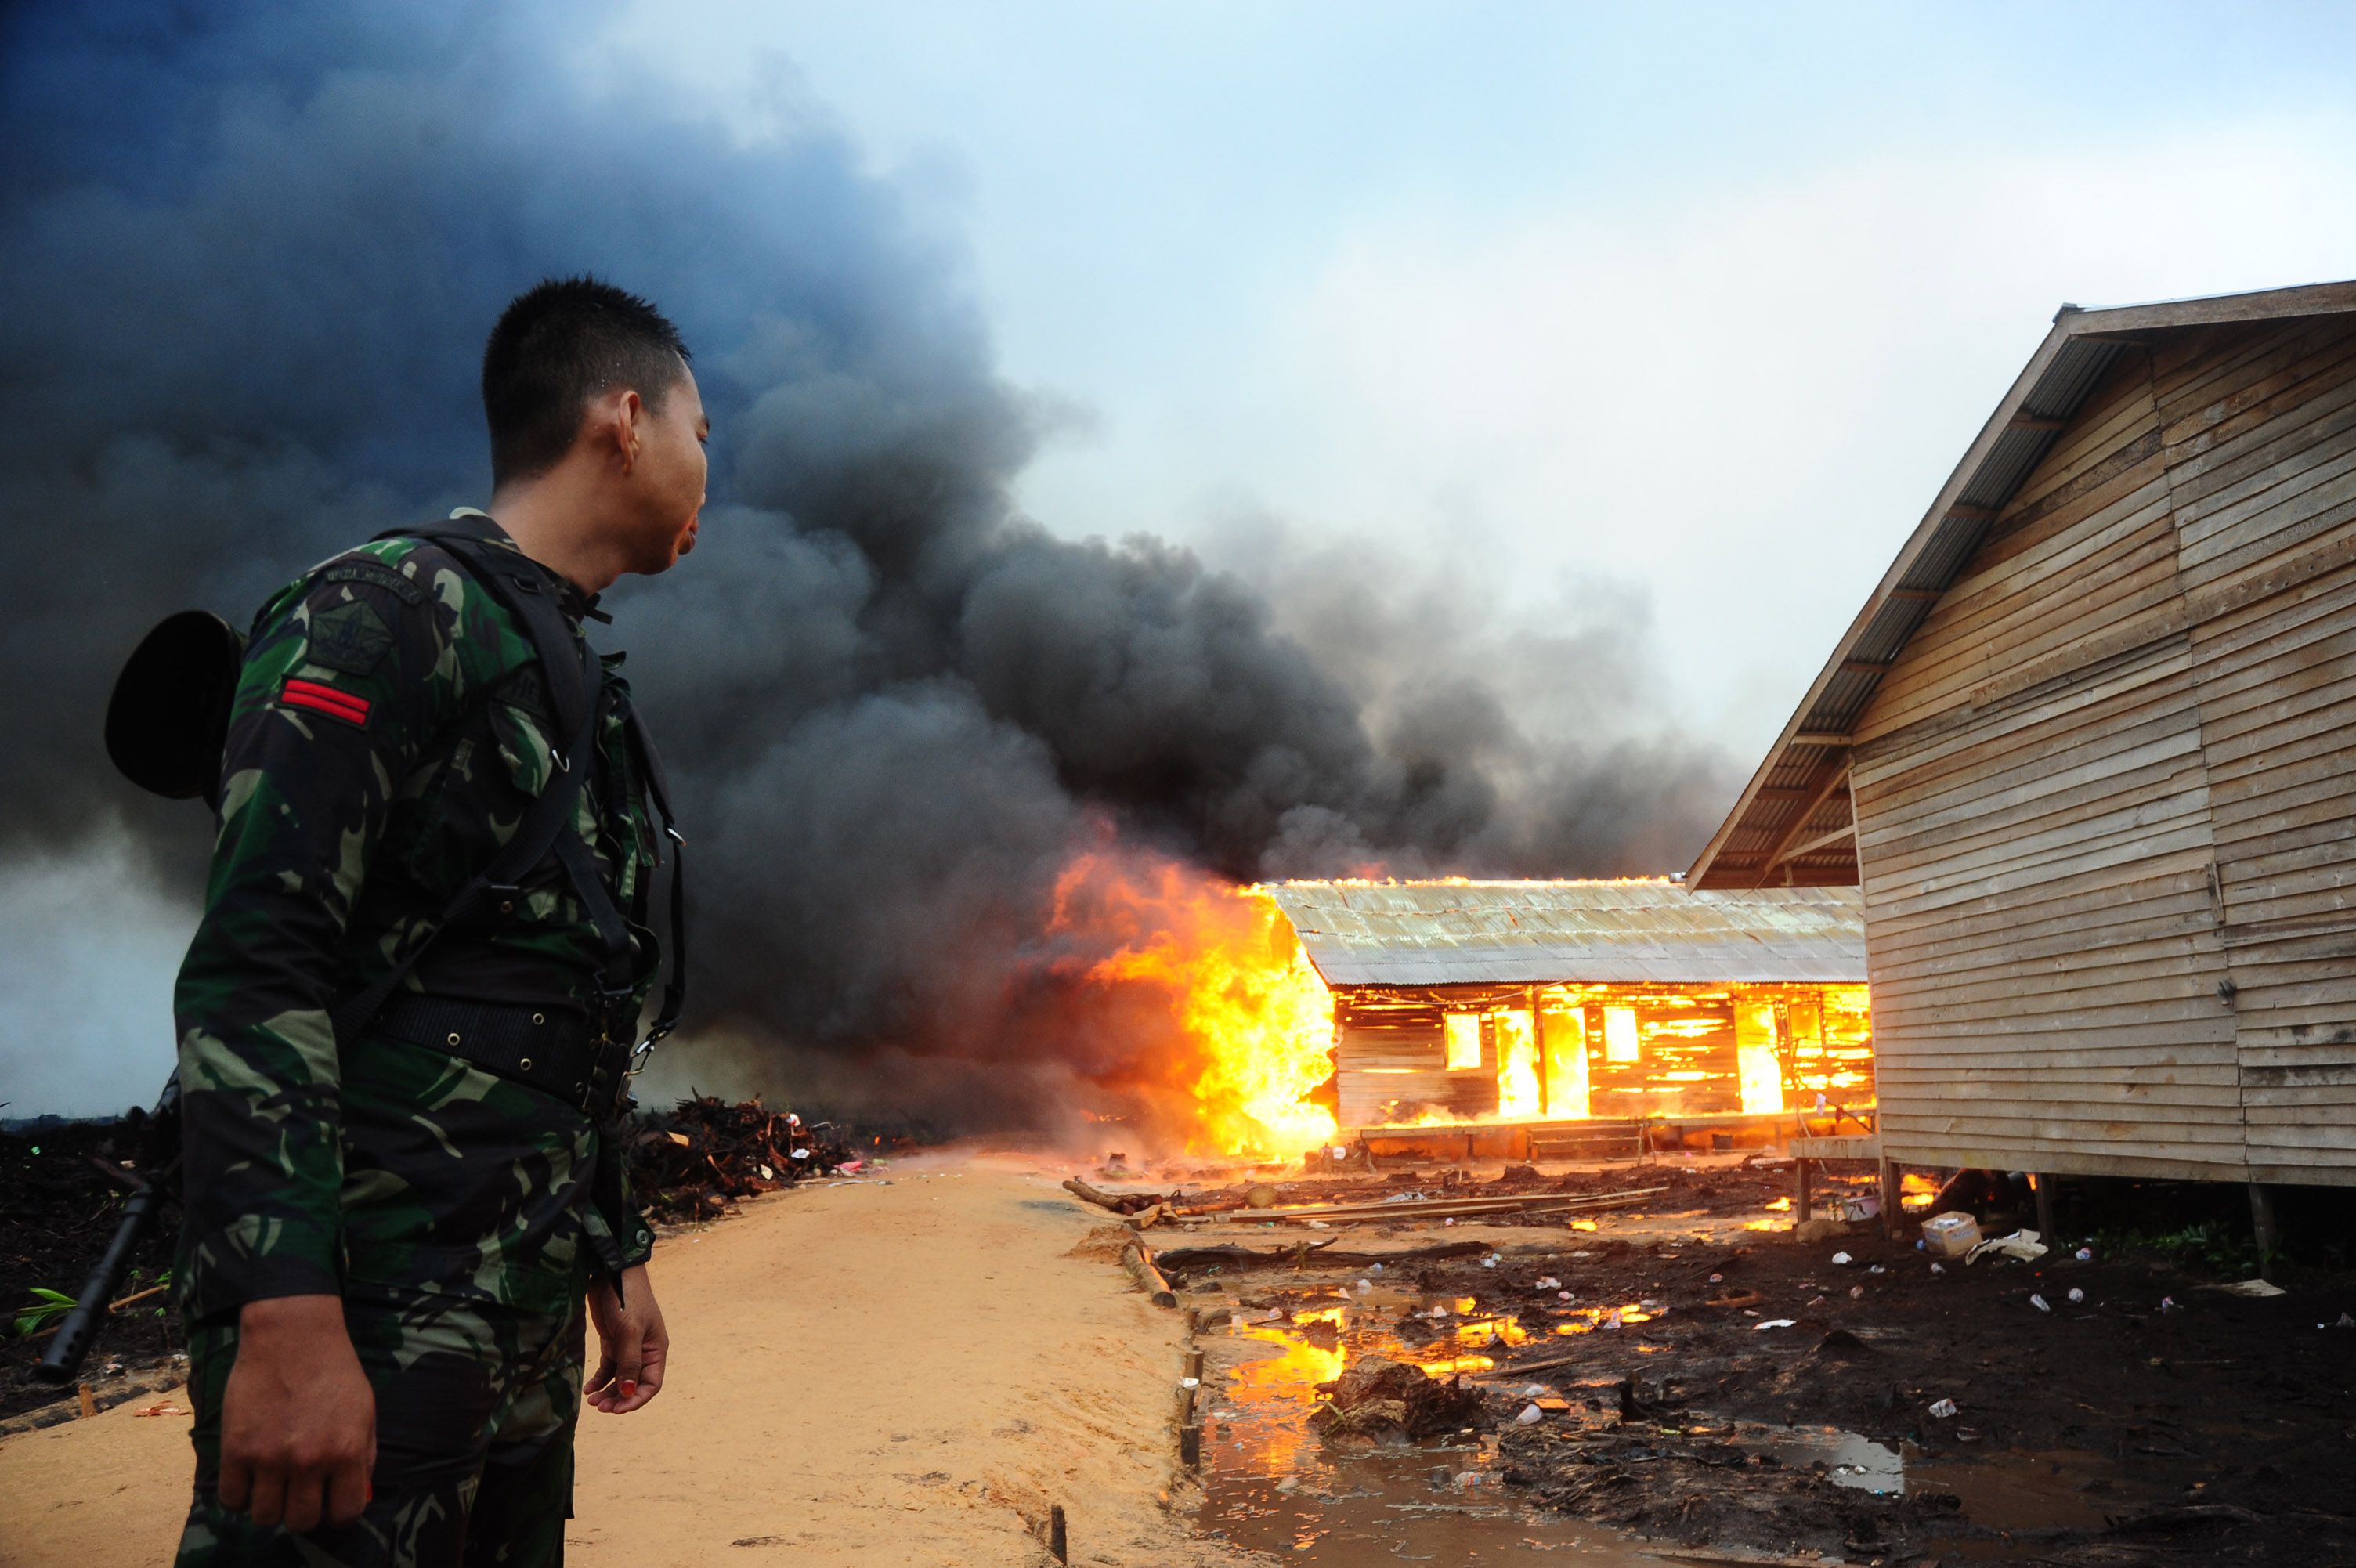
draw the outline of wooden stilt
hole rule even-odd
[[[2260,1258],[2260,1277],[2270,1283],[2275,1282],[2276,1258],[2279,1241],[2276,1213],[2270,1191],[2263,1183],[2248,1183],[2248,1192],[2253,1218],[2254,1238]]]
[[[2032,1173],[2030,1176],[2033,1187],[2037,1230],[2048,1246],[2059,1245],[2055,1229],[2052,1176],[2044,1173]]]
[[[1887,1239],[1898,1239],[1902,1216],[1901,1200],[1902,1189],[1900,1172],[1896,1163],[1885,1155],[1879,1161],[1879,1184],[1883,1231]]]
[[[1058,1563],[1068,1563],[1066,1518],[1064,1508],[1060,1504],[1052,1506],[1049,1523],[1049,1551]]]
[[[1794,1163],[1794,1213],[1795,1225],[1806,1223],[1811,1219],[1810,1162],[1807,1158],[1795,1156]]]

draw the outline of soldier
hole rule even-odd
[[[482,373],[494,467],[491,509],[348,551],[276,595],[258,617],[232,708],[206,909],[175,990],[185,1120],[187,1221],[177,1266],[189,1346],[198,1476],[178,1562],[186,1564],[558,1564],[584,1377],[584,1299],[602,1348],[585,1402],[613,1415],[638,1410],[661,1389],[669,1340],[646,1273],[652,1235],[628,1202],[616,1124],[625,1061],[660,959],[646,914],[660,850],[661,780],[613,657],[589,656],[580,623],[620,574],[663,572],[694,545],[709,426],[679,333],[647,302],[587,278],[545,283],[512,302],[489,338]],[[547,852],[498,877],[486,868],[531,854],[539,822]]]

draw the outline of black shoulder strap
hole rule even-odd
[[[669,845],[671,869],[669,899],[669,937],[665,986],[656,1019],[639,1049],[641,1053],[673,1030],[683,1010],[687,991],[685,878],[683,861],[686,840],[677,828],[660,761],[648,731],[633,705],[626,714],[626,736]],[[632,1064],[634,1068],[644,1065],[642,1053]]]
[[[595,756],[605,689],[605,664],[571,628],[536,567],[528,561],[500,559],[513,548],[483,519],[461,517],[380,532],[376,539],[421,538],[442,543],[495,598],[522,621],[542,667],[561,733],[573,737],[553,778],[495,860],[459,890],[440,918],[384,977],[333,1013],[338,1038],[357,1038],[437,938],[494,890],[511,891],[553,852],[598,933],[605,960],[600,985],[613,994],[630,985],[633,946],[625,919],[584,843],[565,830]],[[684,870],[674,858],[671,892],[672,942],[659,1017],[631,1066],[642,1065],[646,1049],[673,1028],[684,1002]],[[647,779],[648,793],[675,847],[683,843],[670,815],[667,789],[642,724],[633,711],[626,715],[627,735]]]

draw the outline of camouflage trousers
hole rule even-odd
[[[188,1337],[197,1472],[195,1494],[177,1558],[178,1568],[552,1568],[562,1562],[564,1522],[571,1514],[574,1439],[583,1388],[584,1316],[578,1305],[562,1316],[417,1292],[393,1299],[347,1298],[347,1320],[359,1362],[373,1390],[379,1434],[371,1499],[359,1521],[302,1534],[256,1526],[217,1503],[221,1397],[237,1351],[237,1327],[198,1327]]]

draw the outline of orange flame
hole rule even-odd
[[[1092,852],[1075,860],[1057,879],[1054,929],[1111,936],[1117,949],[1087,970],[1092,983],[1143,985],[1164,993],[1183,1059],[1173,1075],[1198,1106],[1197,1126],[1187,1141],[1190,1152],[1292,1158],[1332,1141],[1338,1129],[1330,1110],[1304,1099],[1333,1076],[1333,1008],[1332,994],[1311,966],[1272,897],[1261,889],[1237,886],[1172,859]]]

